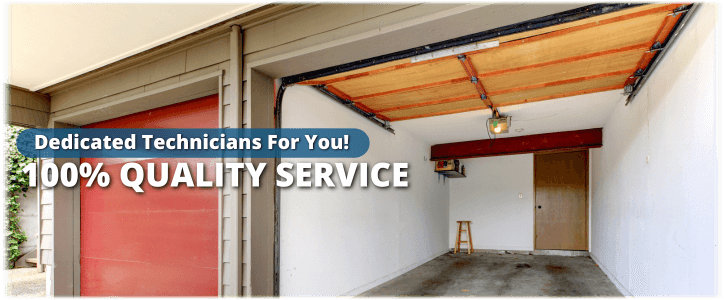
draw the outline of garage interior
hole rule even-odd
[[[590,199],[603,191],[596,186],[603,177],[603,147],[619,141],[613,139],[614,116],[630,108],[646,78],[654,73],[658,57],[674,37],[691,6],[678,3],[627,7],[599,14],[593,6],[590,16],[570,17],[571,22],[516,33],[516,25],[498,30],[480,34],[477,42],[452,46],[423,54],[415,53],[423,47],[283,78],[279,82],[277,105],[282,105],[281,127],[331,127],[361,126],[353,118],[373,120],[365,130],[381,147],[372,146],[371,152],[391,152],[364,156],[368,162],[376,161],[369,156],[396,161],[403,159],[411,164],[410,173],[419,174],[432,167],[428,161],[456,159],[466,166],[466,175],[448,176],[428,171],[431,176],[411,181],[434,186],[408,189],[424,189],[422,198],[448,198],[447,249],[418,266],[350,291],[337,290],[345,295],[382,296],[612,296],[632,295],[615,276],[599,265],[602,258],[590,254],[601,242],[591,240],[592,231],[610,227],[608,219],[593,215],[596,209],[611,210],[608,204]],[[398,212],[397,218],[384,210],[364,209],[361,214],[399,229],[398,246],[383,237],[371,237],[363,241],[353,241],[366,234],[350,228],[330,229],[338,224],[364,222],[344,211],[347,204],[336,204],[334,199],[359,199],[353,192],[315,191],[316,208],[306,208],[309,192],[286,189],[281,191],[281,294],[314,294],[325,287],[300,277],[311,273],[318,279],[335,270],[313,267],[328,263],[352,265],[329,255],[317,256],[312,253],[325,250],[324,244],[332,235],[347,255],[374,260],[365,249],[374,243],[398,251],[398,255],[421,251],[404,244],[415,229],[395,223],[404,221],[433,229],[441,215],[420,212],[418,199],[397,199],[363,190],[355,192],[368,194],[364,202]],[[394,134],[396,140],[406,136],[430,145],[430,152],[410,150],[388,138]],[[471,235],[456,253],[459,220],[471,220]],[[334,275],[330,286],[350,286],[343,274]],[[309,232],[310,226],[317,230],[333,233],[319,237]],[[379,203],[378,196],[396,202],[399,207]],[[506,126],[495,132],[494,120],[502,120]],[[407,208],[424,214],[418,221]],[[281,159],[285,162],[306,162],[310,159]],[[536,28],[537,20],[518,25]],[[306,117],[304,121],[296,116],[288,117],[291,111]],[[448,196],[435,191],[448,186]],[[651,154],[643,156],[649,164]]]
[[[39,270],[48,272],[49,295],[204,295],[237,296],[273,295],[354,296],[581,296],[716,295],[717,121],[715,94],[715,6],[706,4],[573,4],[409,5],[268,5],[181,39],[69,80],[25,92],[46,96],[50,107],[41,121],[23,123],[35,127],[152,126],[167,115],[169,122],[158,126],[207,126],[223,128],[357,128],[366,132],[372,144],[363,157],[336,159],[336,163],[408,162],[408,188],[334,188],[274,187],[274,173],[264,174],[260,188],[252,188],[245,173],[242,188],[201,192],[207,201],[194,207],[157,206],[142,199],[126,199],[128,216],[141,219],[153,209],[165,217],[145,219],[136,226],[100,223],[88,216],[118,216],[117,207],[88,205],[90,197],[122,197],[122,192],[105,196],[86,189],[44,189],[39,197],[39,216],[52,212],[42,225]],[[244,159],[256,164],[333,162],[328,158]],[[437,161],[459,160],[459,171],[435,173]],[[457,221],[471,221],[458,254],[455,250],[460,230]],[[154,267],[180,275],[160,284]],[[114,230],[124,239],[113,240],[97,229]],[[116,273],[123,283],[116,285],[101,275]],[[165,234],[145,234],[142,229],[160,226]],[[209,100],[205,108],[182,109]]]

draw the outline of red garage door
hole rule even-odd
[[[214,181],[214,172],[210,165],[215,159],[134,159],[82,158],[81,162],[104,163],[103,170],[111,174],[111,185],[106,188],[95,186],[86,189],[85,181],[81,181],[81,259],[81,295],[90,296],[125,295],[169,295],[190,296],[217,295],[218,263],[218,192],[216,188],[188,188],[183,185],[177,188],[153,188],[145,182],[142,186],[144,193],[140,194],[121,184],[119,173],[123,163],[134,160],[146,168],[146,163],[155,162],[158,179],[160,163],[167,162],[170,167],[169,176],[172,176],[177,162],[187,162],[195,179],[197,162],[207,162],[206,178]],[[218,128],[218,95],[203,98],[84,126],[84,128]],[[132,171],[130,178],[136,178]]]

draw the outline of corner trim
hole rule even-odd
[[[607,276],[616,287],[623,295],[624,296],[633,296],[633,294],[628,291],[617,279],[601,262],[594,254],[593,252],[590,252],[590,257],[594,260],[597,265]]]

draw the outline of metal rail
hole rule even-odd
[[[350,100],[341,98],[329,91],[325,86],[321,85],[312,86],[312,87],[329,97],[337,101],[342,104],[376,124],[380,126],[384,129],[390,132],[395,134],[395,130],[390,127],[390,123],[384,120],[379,119],[376,114],[371,112],[367,112],[356,106],[354,102]]]
[[[473,43],[507,35],[540,29],[551,26],[575,21],[591,17],[595,15],[600,15],[609,13],[642,5],[642,3],[631,3],[625,4],[610,3],[606,4],[595,4],[514,24],[501,27],[448,40],[366,59],[308,72],[296,75],[289,76],[282,78],[282,84],[287,85],[322,77],[363,68],[379,64],[415,56],[444,49]]]
[[[672,45],[675,39],[695,11],[699,4],[695,3],[687,7],[674,10],[673,14],[670,14],[674,17],[680,13],[684,13],[683,17],[678,22],[661,47],[656,47],[650,51],[656,50],[657,52],[644,72],[640,74],[636,74],[638,78],[632,88],[632,90],[629,94],[625,104],[627,106],[636,96],[642,88],[649,77],[657,66],[661,59]],[[628,91],[628,87],[626,87],[626,92]]]

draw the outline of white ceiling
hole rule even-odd
[[[603,126],[617,105],[624,105],[624,97],[619,90],[556,99],[499,108],[501,115],[512,116],[512,126],[509,133],[496,135],[496,138],[501,138],[604,127]],[[431,144],[436,144],[488,139],[486,125],[487,119],[491,117],[491,109],[395,122],[391,124],[394,130],[402,129],[412,133],[419,138]],[[521,132],[514,131],[521,128],[525,130]]]
[[[213,4],[19,4],[12,4],[10,8],[10,83],[20,87],[36,90],[65,80],[162,44],[259,7],[264,4],[217,5]]]

